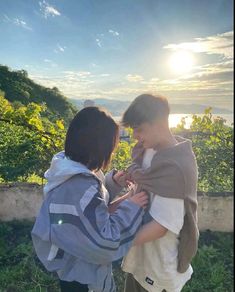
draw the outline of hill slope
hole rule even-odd
[[[59,90],[55,87],[51,89],[37,84],[28,77],[26,70],[12,71],[6,66],[0,65],[0,90],[5,93],[5,98],[11,102],[15,103],[18,102],[25,105],[31,102],[34,102],[40,104],[45,103],[48,109],[46,116],[53,120],[57,118],[63,118],[66,124],[71,120],[77,110],[75,106],[64,96],[62,94]]]

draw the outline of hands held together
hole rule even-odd
[[[112,213],[116,210],[117,207],[123,200],[128,199],[139,206],[145,209],[148,205],[149,198],[147,193],[145,191],[141,191],[141,192],[135,194],[134,191],[134,183],[131,179],[129,174],[127,172],[123,171],[114,171],[113,178],[114,182],[123,187],[128,187],[129,191],[128,193],[120,197],[111,203],[109,207],[109,212]]]
[[[125,171],[121,170],[122,171],[113,170],[113,179],[115,183],[123,187],[128,187],[133,184],[133,181],[132,181],[129,173]]]

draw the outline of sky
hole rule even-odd
[[[201,104],[233,110],[233,0],[94,0],[0,0],[0,64],[6,65],[12,70],[26,70],[30,78],[36,82],[50,88],[57,87],[65,96],[80,99],[104,98],[122,100],[132,100],[138,95],[147,92],[166,96],[170,103],[195,104]]]

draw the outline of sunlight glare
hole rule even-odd
[[[169,61],[169,66],[172,72],[178,74],[186,73],[191,71],[193,67],[194,63],[194,59],[193,54],[187,51],[178,51],[174,53],[173,53],[170,58]]]

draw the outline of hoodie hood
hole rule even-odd
[[[44,176],[47,180],[47,182],[43,190],[45,195],[50,191],[58,186],[70,178],[74,175],[79,174],[85,174],[94,176],[94,174],[84,165],[78,162],[72,160],[65,156],[65,153],[66,152],[62,151],[54,155],[49,169],[45,172]]]

